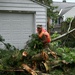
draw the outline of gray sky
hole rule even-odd
[[[66,2],[75,2],[75,0],[66,0]],[[52,0],[58,2],[62,2],[64,0]]]

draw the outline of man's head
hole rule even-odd
[[[42,25],[40,24],[36,26],[38,27],[36,28],[42,28]]]
[[[37,25],[37,30],[39,34],[42,30],[42,25]]]

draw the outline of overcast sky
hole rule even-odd
[[[66,0],[66,2],[75,2],[75,0]],[[58,2],[62,2],[64,0],[52,0]]]

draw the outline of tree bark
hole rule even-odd
[[[47,21],[47,30],[50,34],[50,18],[48,16]]]
[[[48,54],[46,52],[42,51],[42,52],[33,56],[32,55],[32,60],[39,61],[45,60],[43,61],[45,61],[49,59]]]
[[[36,75],[38,74],[27,65],[26,64],[22,64],[23,69],[25,70],[32,75]]]

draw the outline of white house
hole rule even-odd
[[[15,46],[15,47],[20,49],[24,48],[25,45],[27,40],[29,39],[29,35],[31,35],[31,34],[36,32],[36,28],[37,24],[42,24],[44,28],[48,27],[46,26],[47,22],[47,7],[45,5],[41,4],[40,3],[35,1],[35,2],[32,0],[0,0],[0,35],[2,35],[5,40],[6,43],[10,43],[10,44]],[[1,43],[0,46],[2,45]]]
[[[70,2],[66,2],[66,0],[62,0],[62,2],[53,2],[53,6],[58,6],[58,9],[55,10],[59,11],[59,16],[58,20],[59,24],[63,21],[64,21],[68,18],[73,17],[75,16],[75,3],[73,2],[74,3]]]
[[[59,12],[58,15],[58,19],[57,17],[56,22],[52,17],[51,21],[53,22],[49,22],[53,25],[54,25],[52,30],[50,31],[52,35],[55,31],[58,32],[60,35],[61,33],[61,23],[67,19],[68,18],[74,17],[75,15],[75,3],[73,2],[67,2],[67,0],[62,0],[62,2],[55,2],[55,0],[52,4],[52,6],[57,6],[58,8],[54,10]]]

